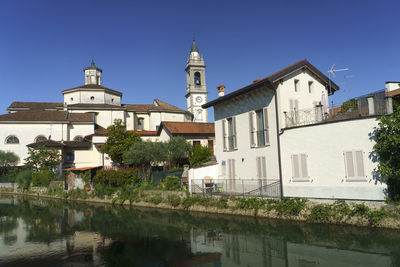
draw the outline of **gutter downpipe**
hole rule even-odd
[[[275,105],[276,121],[276,133],[277,141],[278,159],[279,172],[280,190],[281,200],[282,200],[284,196],[283,193],[283,189],[282,172],[281,153],[280,145],[279,120],[278,109],[277,92],[277,88],[271,83],[274,90]]]

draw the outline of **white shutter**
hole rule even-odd
[[[264,126],[264,130],[263,128],[264,133],[265,145],[268,145],[269,143],[269,129],[268,116],[268,112],[267,108],[264,108],[263,111]]]
[[[237,140],[236,125],[236,117],[233,117],[232,119],[233,135],[233,149],[237,149]]]
[[[223,143],[223,150],[226,151],[227,149],[227,144],[226,140],[227,142],[226,137],[227,139],[226,132],[225,119],[224,119],[220,122],[222,122],[222,127]]]
[[[355,176],[354,165],[353,159],[353,155],[352,151],[349,151],[344,153],[345,157],[345,161],[346,173],[347,178],[351,178]]]
[[[305,154],[300,154],[301,164],[301,177],[304,178],[308,178],[307,161],[307,155]]]
[[[297,100],[294,100],[294,104],[295,112],[294,111],[295,115],[295,122],[298,123],[299,123],[299,100],[295,99]]]
[[[261,163],[261,157],[256,157],[257,173],[257,177],[259,180],[262,176]]]
[[[235,160],[233,159],[231,159],[232,165],[232,179],[235,179],[236,175],[235,172]]]
[[[292,155],[292,172],[293,178],[298,178],[300,177],[299,164],[298,155]]]
[[[363,159],[363,152],[361,151],[355,151],[355,158],[357,169],[357,177],[364,177],[365,175]]]
[[[249,123],[250,139],[250,145],[251,147],[255,147],[256,146],[255,142],[255,138],[254,133],[255,135],[254,122],[254,113],[255,112],[251,111],[249,113]]]
[[[263,157],[261,157],[262,169],[262,178],[266,179],[267,178],[266,171],[266,159],[263,155]]]

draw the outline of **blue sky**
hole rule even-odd
[[[342,88],[333,98],[335,105],[349,98],[384,88],[385,81],[400,80],[400,47],[399,16],[400,4],[395,1],[284,1],[100,1],[79,1],[1,0],[0,5],[0,102],[0,113],[5,113],[8,106],[14,101],[62,102],[62,90],[83,85],[83,68],[89,65],[92,58],[103,71],[103,85],[123,92],[123,103],[146,104],[157,98],[185,109],[185,64],[188,57],[193,35],[206,63],[206,78],[210,100],[217,97],[216,85],[223,83],[230,92],[305,58],[326,74],[333,62],[338,68],[347,67],[350,71],[340,73],[334,81]]]

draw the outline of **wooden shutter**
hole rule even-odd
[[[223,150],[226,151],[227,149],[226,135],[225,120],[224,118],[222,121],[221,119],[222,124],[222,128],[223,142]]]
[[[350,178],[355,176],[354,166],[353,157],[353,153],[350,151],[344,153],[345,157],[345,161],[346,173],[347,178]]]
[[[255,147],[256,146],[255,142],[255,138],[254,136],[255,132],[254,125],[254,113],[255,112],[251,111],[249,113],[249,124],[250,140],[250,145],[251,147]]]
[[[361,151],[355,151],[355,155],[357,170],[357,177],[364,177],[365,175],[363,159],[363,152]]]
[[[265,145],[268,145],[269,143],[269,129],[268,116],[268,112],[267,108],[264,108],[263,111],[264,126],[264,130],[263,128],[264,133]]]
[[[232,179],[235,179],[236,176],[235,171],[235,160],[233,159],[231,159],[232,171]]]
[[[262,178],[266,179],[267,178],[266,171],[266,159],[263,155],[263,157],[261,157],[262,173]]]
[[[233,133],[233,149],[237,149],[237,139],[236,124],[236,117],[232,117],[232,121]]]
[[[262,176],[261,161],[261,157],[256,157],[257,173],[257,177],[259,180]]]
[[[305,154],[300,154],[301,164],[301,177],[306,178],[308,178],[307,161],[307,155]]]
[[[300,176],[299,164],[298,155],[292,155],[292,168],[293,178],[299,178]]]

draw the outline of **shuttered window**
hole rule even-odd
[[[226,121],[224,120],[222,120],[222,131],[223,137],[222,135],[223,141],[223,150],[226,151],[227,149],[227,140],[226,125],[225,127]]]
[[[258,110],[249,112],[249,126],[250,142],[250,146],[253,147],[260,147],[265,146],[270,144],[269,131],[268,110],[269,109],[266,108]]]
[[[268,114],[268,109],[266,108],[263,109],[264,123],[264,130],[263,128],[264,134],[264,139],[265,145],[268,145],[269,143],[269,131]]]
[[[256,157],[257,173],[257,178],[260,179],[266,179],[266,160],[264,156],[260,156],[262,157]]]
[[[364,156],[364,155],[363,151],[359,150],[356,151],[348,151],[344,152],[344,157],[346,173],[346,178],[365,178]]]
[[[228,175],[229,179],[235,179],[236,174],[235,173],[235,160],[233,159],[228,159]]]
[[[236,120],[235,116],[230,118],[225,119],[227,120],[223,120],[223,125],[224,147],[224,151],[227,151],[237,149],[237,137],[236,124]]]
[[[250,145],[251,147],[255,147],[256,145],[255,138],[256,132],[256,128],[254,126],[254,115],[255,115],[254,111],[250,111],[252,112],[249,112],[249,127],[250,141]]]
[[[308,179],[309,177],[308,172],[307,159],[307,155],[305,154],[293,154],[292,157],[292,178],[303,178]]]

